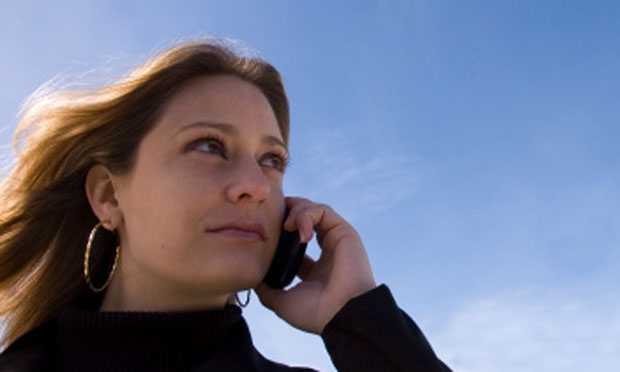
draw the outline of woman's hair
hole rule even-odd
[[[153,126],[164,104],[185,82],[200,76],[226,74],[236,76],[258,87],[269,101],[278,123],[284,142],[288,147],[289,127],[289,106],[280,74],[272,65],[260,59],[240,55],[221,42],[200,42],[179,44],[158,54],[118,81],[102,87],[35,94],[25,105],[13,139],[16,162],[10,173],[0,185],[0,317],[5,319],[5,334],[0,346],[6,346],[23,334],[53,317],[58,310],[87,288],[83,275],[84,248],[90,231],[98,221],[91,208],[85,192],[85,181],[88,170],[95,164],[102,164],[114,173],[121,174],[131,171],[139,143]]]

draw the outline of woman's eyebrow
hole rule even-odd
[[[194,128],[201,127],[213,128],[219,130],[224,133],[233,136],[239,136],[239,129],[235,126],[231,124],[227,123],[213,122],[199,121],[183,126],[176,132],[175,136],[184,131],[190,129]],[[288,154],[288,150],[284,143],[278,138],[274,136],[268,135],[263,137],[262,142],[269,145],[277,145],[283,147]]]
[[[199,127],[203,127],[214,128],[219,130],[225,133],[230,135],[237,136],[239,132],[237,128],[230,124],[225,123],[213,122],[198,121],[187,125],[182,126],[175,134],[175,136],[184,131],[195,128]]]
[[[281,146],[288,154],[288,150],[282,141],[276,137],[272,136],[264,136],[262,140],[263,143],[269,145],[274,145]]]

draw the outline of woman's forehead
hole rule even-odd
[[[240,135],[256,133],[262,136],[270,136],[282,139],[276,117],[268,100],[256,86],[237,77],[229,75],[213,75],[194,79],[186,83],[173,95],[165,106],[159,121],[165,131],[169,134],[174,134],[184,127],[196,123],[221,123],[229,126]]]

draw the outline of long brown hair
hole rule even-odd
[[[289,127],[289,107],[281,76],[273,66],[263,60],[240,55],[220,41],[181,43],[156,55],[117,82],[97,88],[51,92],[33,96],[23,109],[13,142],[16,158],[13,169],[0,185],[0,316],[6,320],[5,336],[0,346],[6,346],[23,334],[53,317],[58,310],[87,288],[82,272],[84,249],[89,232],[98,221],[88,202],[84,187],[87,172],[94,164],[102,164],[113,172],[122,173],[131,170],[139,143],[153,125],[163,105],[182,84],[198,76],[220,74],[234,75],[257,86],[267,98],[275,114],[284,142],[288,147]]]

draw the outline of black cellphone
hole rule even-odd
[[[280,235],[279,240],[273,260],[263,281],[272,288],[283,288],[287,286],[292,282],[298,271],[306,251],[307,244],[300,241],[300,236],[298,230],[291,232],[282,229]],[[285,219],[287,214],[286,212]]]

